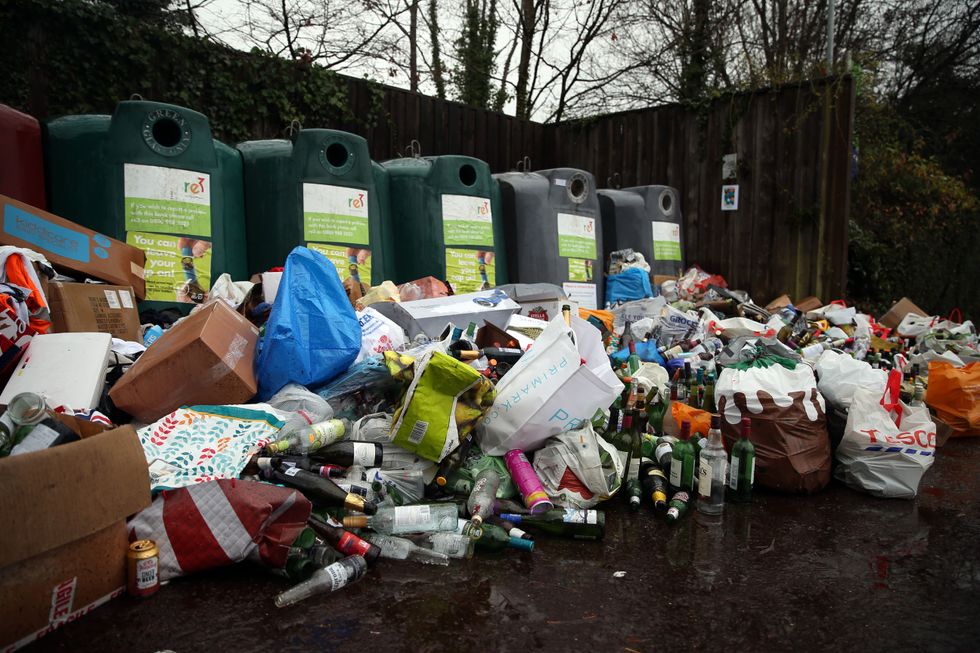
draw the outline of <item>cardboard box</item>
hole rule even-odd
[[[204,307],[178,323],[151,345],[110,391],[110,397],[116,406],[143,422],[150,423],[184,405],[245,403],[257,393],[257,385],[253,370],[254,355],[259,331],[248,320],[220,300]]]
[[[52,264],[65,270],[123,286],[131,286],[139,299],[145,298],[145,284],[144,277],[145,255],[141,250],[19,201],[0,195],[2,219],[0,226],[0,244],[29,248],[43,254]]]
[[[77,283],[51,282],[46,292],[53,325],[52,332],[102,332],[127,341],[142,342],[139,313],[135,304],[134,292],[131,286],[123,286]]]
[[[533,284],[513,284],[497,287],[520,306],[518,314],[542,320],[548,321],[561,314],[562,305],[569,305],[573,315],[578,315],[579,303],[568,298],[561,287],[553,284],[543,283],[535,283]]]
[[[878,320],[880,324],[892,329],[896,329],[907,314],[914,313],[923,316],[928,316],[928,313],[916,305],[907,297],[903,297],[894,305]]]
[[[102,333],[60,333],[36,335],[30,342],[21,360],[0,395],[0,405],[5,406],[19,393],[32,392],[42,395],[51,407],[65,406],[75,409],[91,409],[96,407],[104,389],[105,377],[111,350],[111,335]]]
[[[96,434],[83,440],[15,457],[0,459],[0,523],[9,537],[0,538],[0,650],[14,650],[75,619],[122,592],[126,581],[125,553],[128,542],[125,519],[151,504],[145,455],[134,430],[128,426]]]
[[[511,315],[520,309],[519,305],[497,289],[466,294],[404,302],[400,304],[418,323],[429,338],[438,338],[449,323],[465,328],[470,321],[481,324],[484,320],[504,329]]]
[[[815,310],[824,306],[824,303],[815,296],[808,296],[794,305],[798,310],[804,313]]]
[[[765,310],[771,313],[776,312],[792,303],[791,299],[788,295],[784,294],[773,300],[765,306]]]

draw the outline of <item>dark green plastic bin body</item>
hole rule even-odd
[[[119,103],[113,115],[69,116],[49,122],[45,129],[45,161],[48,184],[49,211],[147,251],[147,298],[143,308],[179,307],[189,309],[222,273],[229,273],[235,281],[246,279],[244,204],[241,156],[236,150],[212,138],[208,118],[192,110],[157,102],[129,101]]]
[[[598,193],[603,222],[603,231],[607,261],[611,251],[629,248],[642,254],[650,266],[652,275],[678,275],[683,273],[683,223],[678,191],[672,187],[651,185],[621,189],[601,189]]]
[[[527,173],[515,172],[494,175],[500,185],[511,281],[517,283],[548,283],[560,286],[583,307],[603,307],[604,288],[603,241],[602,223],[593,174],[568,167]]]
[[[472,292],[507,283],[507,266],[499,191],[486,163],[476,158],[454,155],[397,159],[382,163],[388,176],[389,214],[394,242],[394,281],[401,283],[429,276],[449,281],[456,293]],[[492,265],[487,259],[492,255]]]
[[[387,177],[383,169],[371,160],[366,140],[359,136],[341,131],[321,129],[302,129],[293,140],[270,140],[243,142],[236,147],[242,153],[244,169],[249,271],[253,273],[283,265],[293,247],[304,245],[323,252],[334,264],[343,280],[354,274],[365,283],[378,284],[389,276],[389,237],[385,218]]]

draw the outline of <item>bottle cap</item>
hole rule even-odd
[[[475,515],[471,517],[471,522],[475,528],[481,528],[483,521],[483,517],[480,515]]]
[[[368,518],[366,515],[362,516],[345,516],[342,521],[343,527],[346,528],[366,528],[368,525]]]
[[[523,515],[510,513],[502,513],[499,515],[500,519],[508,521],[515,524],[520,524],[523,520]]]
[[[447,483],[447,481],[446,477],[442,476],[437,476],[435,480],[437,485],[440,487],[444,487]]]
[[[533,552],[534,548],[534,543],[533,541],[516,537],[509,537],[509,547],[524,551]]]
[[[741,420],[741,431],[743,435],[751,430],[751,418],[746,417]]]
[[[721,420],[720,415],[714,413],[711,417],[711,424],[710,429],[721,429]]]

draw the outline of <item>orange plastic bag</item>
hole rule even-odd
[[[678,426],[684,421],[691,422],[691,435],[699,433],[706,437],[710,428],[711,415],[709,412],[695,408],[683,403],[675,401],[671,403],[671,409],[672,415]]]
[[[612,312],[603,310],[592,310],[579,307],[579,317],[584,320],[588,320],[589,316],[594,316],[606,325],[607,329],[610,331],[614,331],[614,316]]]
[[[960,368],[955,367],[950,363],[942,361],[932,361],[929,365],[929,380],[925,401],[935,412],[939,418],[953,429],[953,436],[980,436],[980,363],[972,363]]]

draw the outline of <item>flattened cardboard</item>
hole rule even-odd
[[[929,314],[919,307],[906,297],[903,297],[894,305],[879,319],[879,323],[889,328],[893,329],[897,328],[906,315],[910,313],[914,313],[921,316],[928,316]]]
[[[144,278],[145,254],[141,250],[57,216],[0,194],[0,244],[28,248],[43,254],[54,266],[111,283],[126,286],[132,286],[139,300],[145,298],[145,283]]]
[[[783,294],[766,305],[765,310],[771,313],[775,312],[793,303],[789,295]]]
[[[211,303],[175,325],[153,344],[121,378],[110,392],[110,397],[116,406],[143,422],[150,423],[184,405],[233,404],[246,402],[256,394],[257,388],[253,367],[258,329],[222,301]]]
[[[123,286],[77,283],[51,282],[46,293],[49,305],[53,327],[51,332],[102,332],[127,341],[141,342],[139,313],[135,303],[134,291],[131,286]]]

